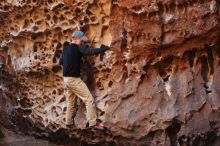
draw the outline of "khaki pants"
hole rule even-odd
[[[73,122],[73,114],[75,110],[75,106],[76,96],[77,96],[85,103],[86,109],[86,117],[89,122],[89,126],[92,126],[96,124],[97,115],[96,112],[96,108],[94,102],[94,100],[88,88],[84,82],[79,78],[73,77],[64,77],[65,91],[67,102],[67,107],[66,120],[66,124],[72,124]]]

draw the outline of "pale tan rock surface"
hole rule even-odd
[[[220,101],[220,59],[219,0],[174,0],[87,0],[83,1],[57,0],[5,0],[0,2],[0,107],[2,123],[7,127],[13,125],[25,133],[46,137],[54,141],[59,141],[76,138],[88,142],[92,140],[107,145],[122,145],[126,144],[135,145],[161,146],[218,145]],[[82,102],[78,100],[78,109],[75,119],[76,129],[66,130],[64,122],[66,109],[62,75],[62,68],[58,63],[65,41],[69,41],[72,32],[78,29],[83,30],[90,39],[94,41],[93,47],[98,47],[102,44],[111,45],[111,50],[101,55],[85,58],[83,64],[82,77],[89,87],[96,101],[99,116],[109,131],[103,133],[81,130],[86,126],[85,108]],[[14,124],[5,124],[9,122]]]

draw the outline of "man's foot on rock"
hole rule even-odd
[[[66,125],[66,127],[70,129],[74,128],[74,125]]]
[[[66,127],[69,128],[73,128],[74,127],[74,123],[66,123]]]
[[[98,142],[91,141],[87,143],[90,145],[96,145],[97,143]]]
[[[101,131],[105,130],[105,128],[103,124],[99,122],[97,122],[96,125],[92,126],[93,127],[98,130],[102,130]]]

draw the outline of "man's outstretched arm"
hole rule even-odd
[[[105,51],[111,49],[107,46],[103,45],[102,44],[100,48],[96,48],[96,49],[89,48],[83,45],[81,45],[79,46],[79,50],[82,54],[89,55],[95,55],[100,53],[105,52]]]

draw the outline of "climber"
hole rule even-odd
[[[63,52],[60,58],[59,64],[63,66],[63,74],[67,104],[66,123],[67,127],[74,125],[73,114],[75,110],[75,102],[76,96],[80,98],[85,104],[86,108],[86,117],[88,121],[89,127],[93,127],[100,130],[103,130],[104,128],[103,124],[101,122],[97,122],[97,116],[96,109],[93,97],[85,83],[80,79],[80,65],[81,59],[83,54],[88,55],[95,55],[106,51],[110,49],[108,46],[103,45],[102,44],[100,48],[94,49],[87,47],[83,43],[88,42],[88,38],[86,37],[82,31],[75,31],[72,35],[71,41],[69,45],[64,46]]]

